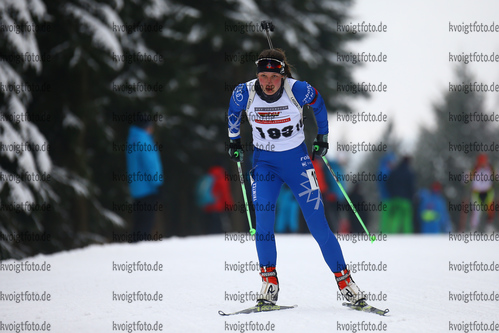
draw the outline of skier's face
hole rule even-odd
[[[281,80],[283,77],[283,75],[273,72],[261,72],[259,73],[258,74],[258,79],[262,89],[266,95],[272,95],[278,91],[280,89],[281,85]]]

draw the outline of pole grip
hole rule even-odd
[[[269,31],[274,31],[275,28],[272,22],[270,21],[262,21],[261,24],[262,29],[265,30],[269,46],[270,49],[273,49],[272,41],[271,40]]]

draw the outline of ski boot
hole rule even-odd
[[[265,304],[275,305],[278,299],[279,285],[277,277],[277,273],[274,267],[270,267],[262,266],[261,269],[260,275],[262,278],[262,287],[259,296],[257,300],[258,304],[264,305]]]
[[[358,287],[351,276],[350,271],[346,269],[339,272],[334,272],[334,273],[339,290],[346,300],[352,304],[356,305],[365,306],[365,298],[362,291]]]

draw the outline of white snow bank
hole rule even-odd
[[[367,292],[385,295],[386,301],[370,302],[382,308],[390,308],[390,314],[385,317],[352,311],[342,306],[337,297],[336,283],[324,262],[319,249],[310,235],[277,235],[279,280],[281,288],[279,302],[287,305],[298,304],[298,308],[279,312],[222,317],[217,314],[218,309],[229,312],[252,306],[253,302],[229,301],[234,297],[245,300],[242,295],[260,290],[260,279],[256,271],[251,271],[257,259],[254,241],[243,242],[226,240],[224,235],[181,238],[170,238],[155,242],[111,244],[48,255],[41,255],[23,260],[25,262],[51,265],[50,272],[7,272],[5,266],[19,262],[11,260],[0,262],[0,291],[5,294],[27,292],[50,293],[50,302],[28,302],[0,301],[0,320],[5,324],[25,322],[51,323],[51,332],[112,332],[114,324],[142,322],[163,324],[163,332],[229,332],[236,328],[238,332],[252,332],[240,327],[249,323],[272,324],[275,332],[352,332],[355,324],[372,325],[386,324],[386,332],[447,332],[450,324],[475,322],[488,324],[497,319],[499,301],[449,301],[450,293],[461,294],[475,291],[490,294],[497,291],[498,272],[475,272],[450,271],[450,265],[474,262],[486,264],[498,263],[496,242],[455,242],[449,240],[449,235],[433,237],[415,236],[388,236],[387,241],[375,243],[341,241],[347,263],[358,264],[357,268],[381,264],[386,266],[387,271],[359,271],[353,275],[358,285]],[[163,265],[163,271],[133,272],[113,271],[113,264],[129,264],[138,262]],[[113,292],[118,295],[135,292],[163,295],[162,301],[140,302],[113,301]],[[244,272],[227,270],[247,263],[250,271]]]

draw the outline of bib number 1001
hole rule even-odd
[[[300,122],[296,124],[296,126],[287,126],[281,129],[281,130],[277,128],[271,128],[267,130],[267,135],[272,139],[278,139],[282,136],[285,137],[289,137],[291,136],[293,132],[295,127],[297,131],[300,131],[303,127],[303,122],[301,119]],[[258,131],[259,132],[262,139],[266,139],[266,135],[262,128],[260,127],[255,127]]]

